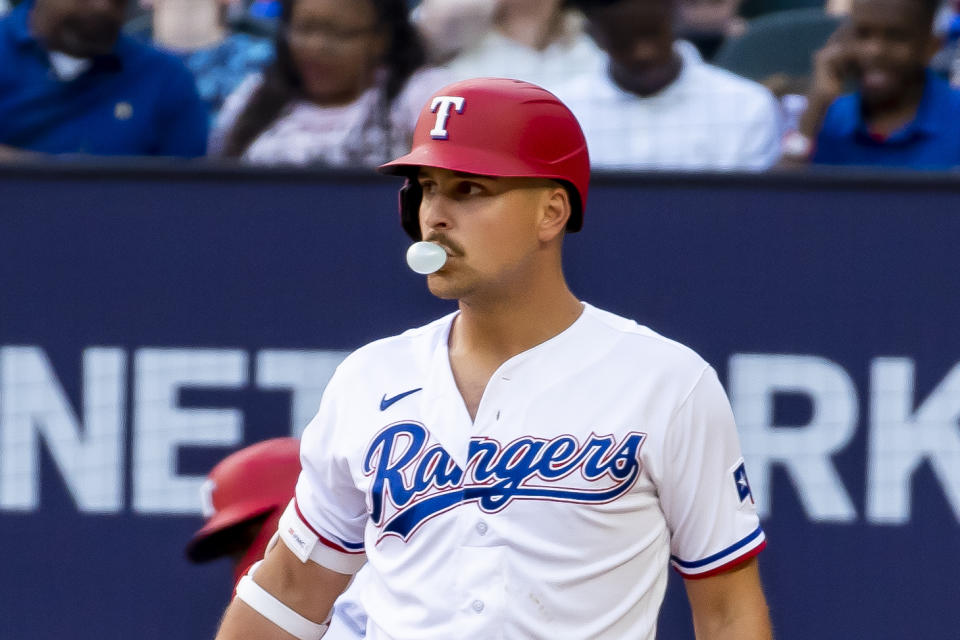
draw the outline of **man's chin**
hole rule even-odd
[[[91,39],[81,37],[75,34],[65,34],[61,39],[59,50],[69,55],[80,58],[91,58],[109,54],[114,50],[119,34],[106,38]]]
[[[433,286],[428,283],[428,287],[432,295],[437,298],[445,300],[452,300],[459,299],[460,296],[455,292],[445,287],[437,287]]]
[[[427,277],[427,284],[431,294],[440,299],[449,300],[457,300],[463,297],[466,293],[462,287],[457,287],[452,283],[434,274]]]

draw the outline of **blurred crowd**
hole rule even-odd
[[[502,76],[535,82],[561,97],[584,127],[594,168],[616,170],[761,170],[819,164],[949,170],[960,163],[960,0],[418,0],[0,0],[0,160],[118,156],[206,157],[260,165],[372,167],[407,151],[420,109],[429,96],[448,83],[469,77]]]

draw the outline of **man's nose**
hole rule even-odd
[[[876,37],[871,37],[863,40],[860,44],[862,55],[869,60],[875,60],[884,56],[886,48],[882,38]]]
[[[425,198],[421,201],[420,212],[420,223],[426,237],[426,231],[433,230],[448,230],[451,226],[451,219],[449,214],[447,198],[436,195],[429,198]]]

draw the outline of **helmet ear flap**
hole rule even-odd
[[[407,178],[406,182],[399,192],[399,203],[401,222],[402,227],[412,239],[418,241],[422,239],[419,221],[419,211],[422,199],[422,189],[418,180],[411,178]]]

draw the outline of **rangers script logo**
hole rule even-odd
[[[468,502],[477,502],[481,509],[490,513],[500,511],[514,500],[528,499],[595,504],[610,502],[629,491],[640,474],[639,453],[647,434],[632,431],[618,444],[613,435],[601,436],[591,434],[583,444],[571,435],[561,435],[549,440],[527,436],[503,445],[492,439],[477,437],[470,440],[466,470],[460,468],[439,444],[428,446],[429,432],[421,423],[403,422],[387,426],[372,439],[363,462],[363,473],[374,478],[371,486],[372,520],[381,530],[381,538],[393,534],[405,540],[428,519]]]

